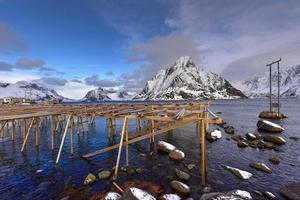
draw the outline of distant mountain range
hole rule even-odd
[[[25,98],[39,101],[50,100],[58,99],[59,100],[68,100],[68,99],[60,95],[54,90],[39,86],[35,83],[28,82],[24,81],[20,81],[13,84],[0,82],[0,98],[8,97]]]
[[[84,98],[83,97],[82,101],[96,101],[113,100],[130,100],[132,97],[125,91],[123,91],[107,90],[100,87],[99,87],[96,89],[88,91]]]
[[[279,78],[280,78],[280,85],[281,97],[286,98],[300,98],[300,65],[295,65],[285,70],[281,70]],[[269,74],[267,71],[266,73],[260,76],[256,76],[245,81],[237,83],[234,85],[243,91],[245,95],[246,95],[250,98],[264,98],[269,96]],[[272,90],[273,96],[277,96],[277,81],[278,77],[277,72],[275,69],[272,74]]]
[[[190,57],[184,56],[178,59],[173,65],[165,69],[160,70],[152,79],[148,81],[142,91],[136,95],[127,92],[123,90],[118,91],[106,89],[99,87],[88,92],[81,100],[86,101],[119,100],[170,100],[193,99],[220,99],[251,98],[264,98],[269,96],[269,73],[254,77],[245,81],[239,82],[233,85],[219,75],[197,67]],[[8,83],[0,82],[0,98],[9,97],[27,98],[40,101],[57,99],[65,101],[71,100],[60,95],[54,90],[43,87],[31,82],[21,81],[12,84]],[[281,71],[280,76],[281,97],[288,98],[300,98],[300,65],[296,65],[286,70]],[[273,95],[277,96],[277,73],[274,72],[272,76],[273,84]]]
[[[198,68],[189,56],[183,56],[178,59],[175,64],[171,66],[166,69],[161,70],[150,80],[146,84],[142,92],[135,96],[134,99],[149,100],[168,100],[195,99],[224,99],[247,98],[242,92],[234,87],[226,80],[220,76],[214,73],[208,71],[202,68]]]

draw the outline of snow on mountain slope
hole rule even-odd
[[[44,87],[39,86],[35,83],[32,83],[24,81],[20,81],[13,84],[7,83],[0,83],[0,98],[8,97],[25,98],[25,97],[29,99],[36,100],[52,100],[57,99],[62,100],[66,99],[55,91]]]
[[[150,80],[146,84],[146,85],[141,93],[134,97],[134,99],[154,100],[191,99],[222,99],[243,98],[247,98],[242,92],[235,88],[225,79],[218,75],[197,67],[194,63],[191,58],[187,56],[183,56],[178,59],[173,66],[163,70],[161,70]]]
[[[94,101],[111,100],[127,100],[131,99],[131,97],[127,92],[123,91],[107,90],[100,87],[96,88],[98,89],[91,90],[88,92],[82,100],[85,101]]]
[[[280,72],[280,85],[281,97],[288,98],[300,98],[300,65],[296,65]],[[248,97],[253,98],[261,98],[268,97],[269,95],[269,74],[267,71],[265,74],[261,76],[257,76],[243,82],[239,83],[235,85],[244,92]],[[276,96],[277,94],[277,80],[278,76],[276,70],[273,70],[272,77],[272,91],[273,95],[271,96]]]

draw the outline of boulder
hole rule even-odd
[[[285,186],[280,189],[280,194],[285,198],[288,200],[299,200],[300,198],[300,181],[299,183],[295,183],[291,184]]]
[[[111,176],[111,172],[107,170],[103,171],[102,171],[99,173],[98,174],[99,179],[107,179]]]
[[[234,190],[226,193],[222,193],[216,192],[203,194],[200,199],[201,200],[252,200],[252,197],[250,193],[246,191],[240,190]]]
[[[245,141],[239,140],[237,144],[237,146],[242,148],[247,147],[248,147],[248,145]]]
[[[253,148],[258,148],[258,142],[260,141],[257,140],[253,140],[249,142],[249,146]]]
[[[263,137],[263,141],[264,140],[268,142],[272,142],[276,144],[281,145],[286,143],[286,140],[279,136],[270,135],[266,135]]]
[[[271,132],[279,133],[285,130],[280,126],[272,122],[265,120],[260,120],[257,122],[257,126],[259,130],[261,130]]]
[[[255,135],[251,133],[247,133],[246,136],[247,139],[250,140],[256,140],[257,139],[256,135]]]
[[[96,176],[94,174],[90,173],[89,173],[85,179],[84,181],[84,185],[87,185],[92,183],[96,181]]]
[[[244,140],[244,138],[240,135],[235,135],[230,138],[236,141]]]
[[[217,129],[216,129],[212,131],[207,134],[207,139],[210,141],[214,141],[222,137],[221,131]]]
[[[264,196],[266,200],[276,200],[277,199],[275,195],[273,193],[266,191],[264,193],[263,191],[263,196]]]
[[[188,168],[186,169],[191,170],[193,169],[197,166],[194,164],[189,164],[185,166]]]
[[[164,200],[181,200],[181,198],[176,194],[166,194],[164,195],[159,199]]]
[[[103,200],[118,200],[122,198],[122,196],[118,193],[114,192],[110,192],[106,194],[105,195],[103,198]]]
[[[278,165],[280,162],[280,160],[276,157],[273,157],[269,158],[269,161],[274,164]]]
[[[183,183],[179,181],[173,180],[171,183],[171,187],[176,191],[183,194],[189,194],[190,192],[190,187]]]
[[[185,156],[184,152],[181,151],[177,149],[174,150],[173,150],[169,153],[169,157],[174,160],[180,161],[184,159],[185,157]]]
[[[171,144],[164,141],[159,141],[157,144],[157,150],[162,152],[169,153],[177,148]]]
[[[152,195],[145,191],[138,188],[132,187],[131,188],[127,188],[124,192],[123,194],[123,198],[121,199],[132,200],[155,200],[156,198],[152,196]]]
[[[184,181],[188,181],[190,179],[190,175],[187,173],[178,169],[175,169],[176,176],[181,180]]]
[[[243,180],[246,180],[252,177],[253,174],[246,171],[241,170],[237,168],[229,167],[231,166],[222,165],[223,167],[224,168],[229,171],[233,174],[239,178]]]
[[[227,126],[225,127],[224,128],[225,132],[229,134],[234,134],[235,131],[233,126]]]
[[[257,163],[253,162],[255,163],[250,163],[249,165],[250,167],[263,172],[268,173],[272,173],[271,169],[265,164],[263,163]]]

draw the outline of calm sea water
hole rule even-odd
[[[109,145],[106,127],[104,119],[97,119],[94,127],[84,127],[85,131],[79,135],[75,134],[74,143],[74,156],[70,156],[70,148],[69,137],[67,137],[59,165],[54,165],[62,133],[57,134],[55,151],[51,153],[51,134],[49,129],[40,132],[40,145],[36,148],[34,134],[30,135],[25,154],[20,153],[22,142],[22,133],[17,130],[15,142],[11,141],[8,134],[0,143],[0,199],[60,199],[68,195],[75,199],[86,199],[101,191],[109,191],[111,187],[110,181],[98,181],[90,186],[83,186],[83,182],[89,171],[95,174],[104,169],[111,169],[115,164],[117,149],[86,160],[80,159],[81,155],[97,150]],[[285,152],[276,152],[272,150],[257,150],[249,147],[242,149],[237,147],[236,142],[226,140],[227,134],[222,130],[223,138],[213,143],[207,143],[208,173],[208,182],[214,191],[228,191],[233,189],[256,190],[273,192],[279,199],[283,199],[278,193],[279,188],[289,183],[300,182],[300,141],[289,140],[290,136],[300,136],[300,100],[284,100],[282,110],[289,118],[275,121],[286,129],[281,135],[288,141],[286,145],[280,146]],[[197,198],[201,197],[200,178],[200,153],[196,126],[192,125],[176,130],[171,134],[162,135],[155,140],[163,139],[173,144],[186,153],[186,159],[182,162],[175,162],[170,160],[166,154],[160,154],[144,157],[140,153],[149,153],[149,147],[148,140],[130,146],[130,166],[148,169],[148,172],[126,176],[120,176],[119,184],[127,180],[138,179],[150,181],[158,185],[163,185],[166,192],[171,192],[170,181],[175,178],[174,169],[177,168],[186,170],[184,165],[192,163],[198,166],[190,172],[193,177],[187,183],[192,189],[192,197]],[[211,109],[215,112],[223,112],[219,116],[223,118],[228,124],[234,126],[237,134],[243,135],[249,132],[255,133],[258,113],[268,108],[268,100],[219,100],[212,102]],[[223,169],[222,164],[233,166],[255,174],[250,180],[242,181]],[[247,165],[254,161],[266,163],[272,170],[273,174],[266,174],[252,169]],[[278,165],[273,165],[267,160],[272,156],[278,156],[282,162]],[[117,126],[117,131],[120,132],[122,126]],[[130,130],[134,131],[135,127],[131,125]],[[123,121],[116,121],[121,125]],[[253,197],[258,198],[253,193]],[[121,163],[124,164],[124,158]],[[71,195],[75,193],[75,197]]]

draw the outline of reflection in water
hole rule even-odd
[[[15,141],[11,141],[10,135],[6,134],[4,139],[0,143],[0,199],[58,199],[75,192],[78,199],[90,196],[100,191],[109,191],[111,186],[109,181],[98,181],[91,186],[83,187],[83,182],[89,171],[95,174],[104,169],[111,169],[115,163],[117,150],[110,151],[87,160],[82,160],[80,156],[118,142],[121,126],[116,126],[116,137],[111,139],[107,138],[108,131],[104,119],[95,119],[95,126],[83,126],[84,131],[78,135],[74,131],[74,155],[70,157],[70,142],[69,137],[66,138],[65,145],[59,165],[55,165],[55,161],[62,135],[62,132],[58,132],[55,142],[55,149],[51,152],[51,129],[45,129],[39,134],[40,145],[36,148],[34,134],[31,134],[24,154],[20,152],[23,134],[23,126],[16,130]],[[289,136],[299,136],[299,123],[300,113],[299,100],[289,100],[283,103],[283,111],[289,118],[277,122],[287,130],[282,135],[287,141],[287,145],[280,147],[285,151],[281,153],[270,150],[258,150],[250,148],[239,149],[234,141],[225,139],[228,135],[222,131],[222,138],[214,143],[207,143],[208,175],[208,182],[215,191],[226,191],[238,188],[250,191],[255,189],[271,191],[279,197],[278,189],[285,184],[300,181],[300,153],[299,148],[300,141],[290,140]],[[176,178],[174,174],[175,167],[190,173],[192,178],[186,183],[192,187],[192,195],[195,199],[201,196],[200,181],[200,153],[197,130],[194,124],[178,130],[174,130],[172,134],[168,134],[157,137],[155,141],[162,139],[171,143],[185,152],[187,158],[182,162],[175,162],[171,160],[164,154],[149,155],[150,149],[148,140],[130,145],[130,165],[148,170],[140,174],[136,173],[128,176],[121,173],[119,184],[122,185],[125,180],[146,180],[162,186],[165,192],[171,192],[170,181]],[[234,125],[237,133],[243,135],[249,132],[255,133],[258,113],[267,108],[267,100],[240,100],[224,101],[214,101],[210,109],[216,112],[223,112],[219,115],[230,125]],[[255,174],[252,178],[246,181],[241,181],[222,168],[221,163],[245,170]],[[266,174],[254,170],[248,167],[249,163],[254,161],[265,163],[272,168],[273,174]],[[271,164],[267,159],[272,156],[278,156],[282,162],[277,166]],[[196,168],[189,170],[185,167],[189,164],[196,164]],[[136,126],[129,126],[131,133],[136,131]],[[117,125],[122,123],[121,119],[116,121]],[[120,163],[125,164],[124,156]]]

